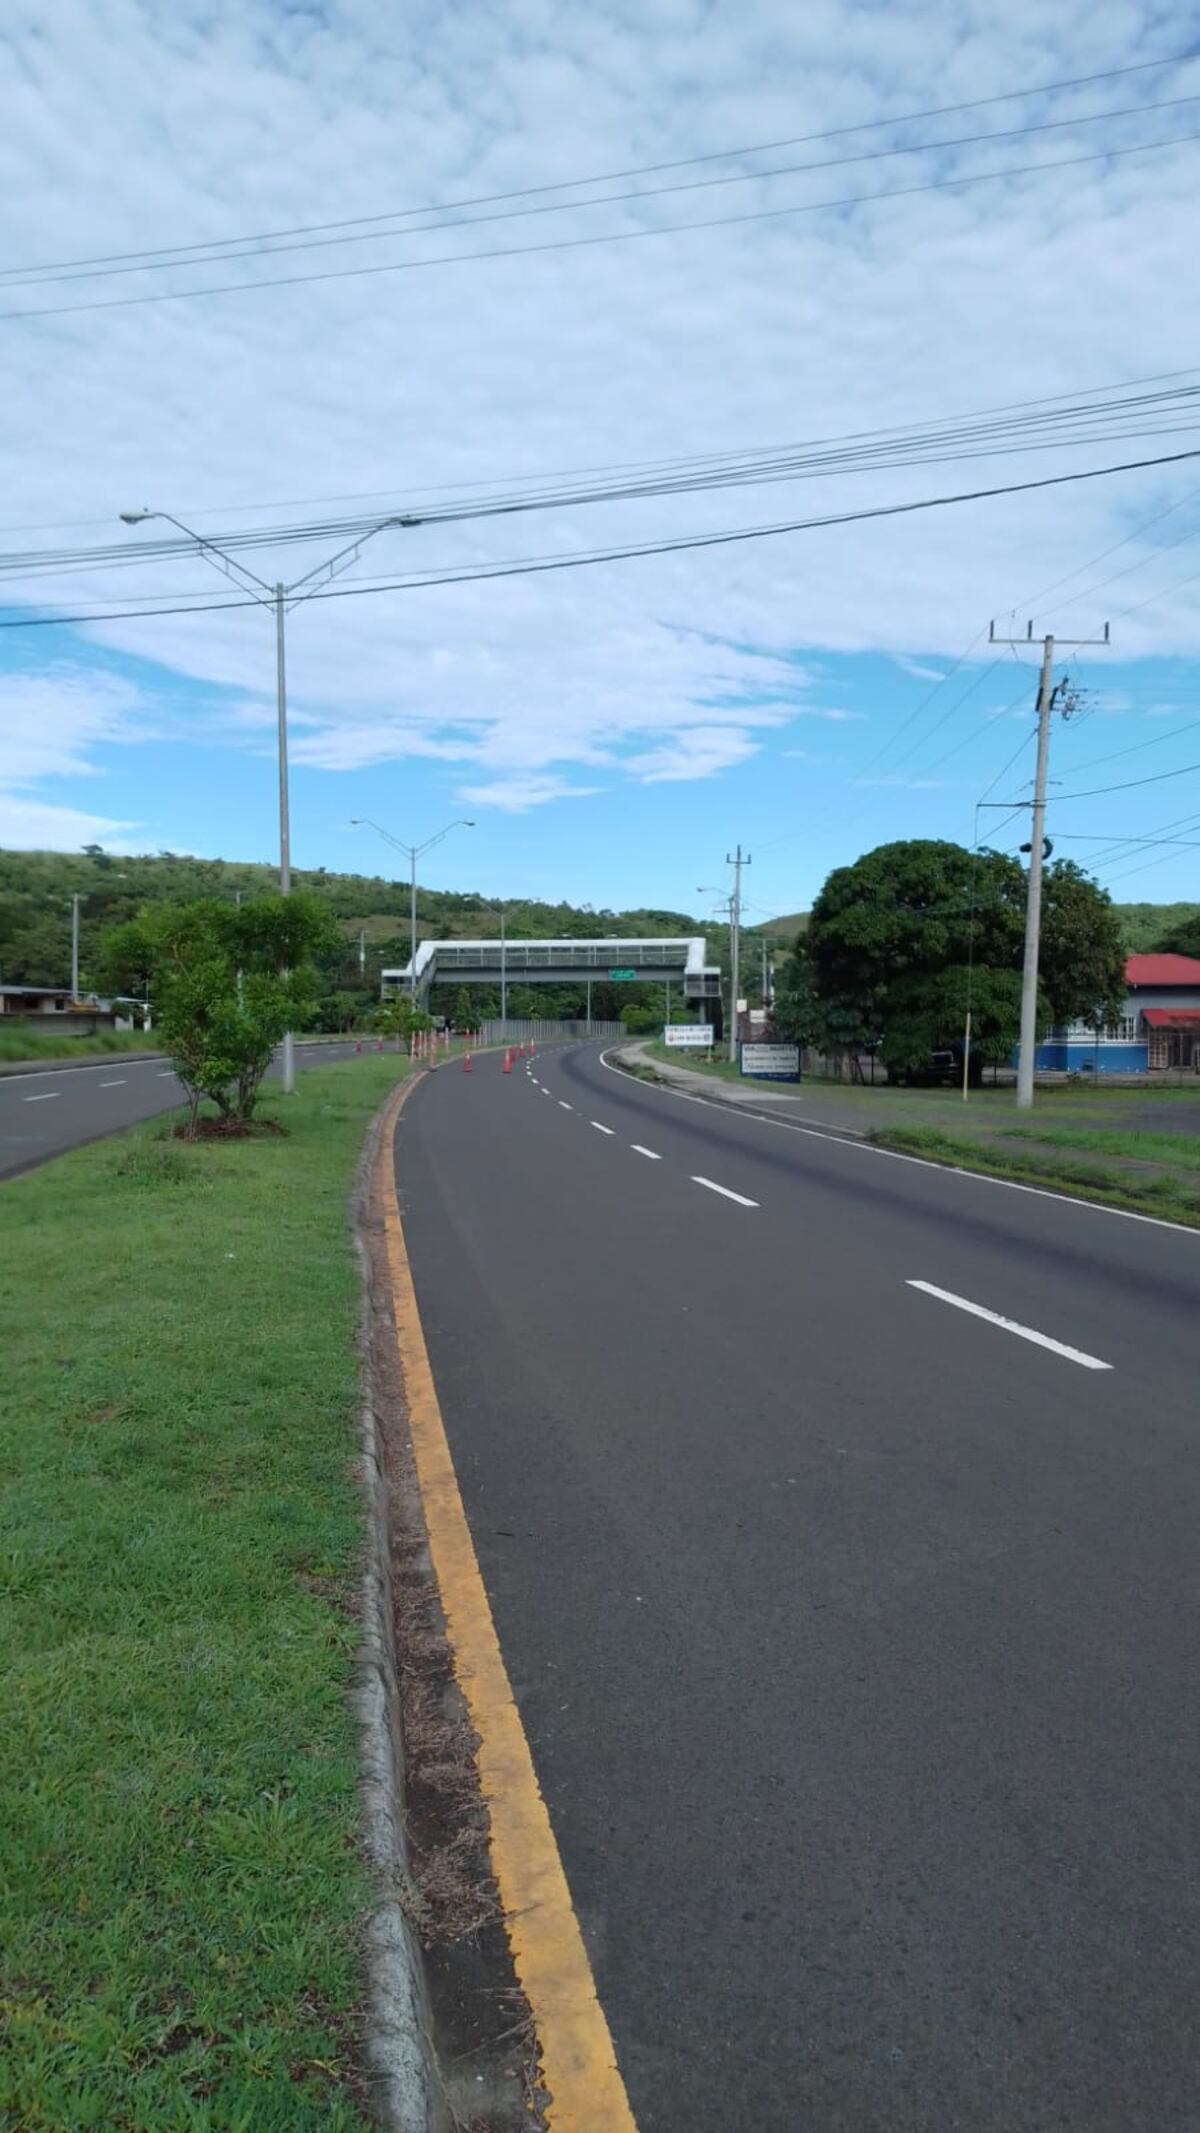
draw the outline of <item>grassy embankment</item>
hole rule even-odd
[[[70,1154],[0,1189],[0,1256],[6,1269],[0,1632],[6,1660],[0,1765],[0,2028],[0,2123],[36,2133],[352,2133],[366,2125],[354,2063],[362,1980],[358,1938],[367,1892],[357,1853],[357,1741],[345,1698],[355,1648],[360,1509],[355,1477],[357,1272],[347,1228],[347,1197],[366,1122],[402,1068],[394,1057],[368,1057],[303,1075],[293,1101],[267,1094],[289,1137],[191,1146],[163,1139],[161,1122]]]
[[[52,1030],[43,1032],[24,1025],[9,1029],[0,1029],[0,1062],[52,1060],[71,1057],[161,1049],[161,1041],[156,1032],[117,1031],[106,1029],[89,1036],[80,1036]]]

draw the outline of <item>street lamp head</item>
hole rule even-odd
[[[159,515],[144,507],[139,509],[121,511],[119,515],[121,522],[131,526]]]
[[[474,828],[476,825],[475,821],[466,819],[465,818],[461,821],[459,826]]]

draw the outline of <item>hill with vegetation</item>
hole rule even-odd
[[[1114,903],[1126,953],[1140,953],[1159,949],[1184,930],[1200,930],[1200,904],[1188,902],[1144,903]],[[809,913],[791,914],[767,920],[749,930],[776,940],[791,941],[808,929]]]
[[[70,971],[71,899],[80,897],[80,979],[84,991],[96,986],[101,937],[148,905],[207,897],[244,899],[275,890],[278,878],[273,866],[169,854],[126,857],[93,846],[76,853],[0,851],[0,978],[11,984],[66,986]],[[322,966],[323,996],[320,1027],[350,1027],[379,1002],[381,969],[407,963],[409,952],[409,884],[380,876],[295,869],[293,884],[321,895],[337,921],[342,945]],[[724,933],[683,912],[647,908],[619,911],[524,899],[506,901],[506,927],[509,938],[598,938],[615,934],[634,938],[703,933],[716,945]],[[499,932],[499,908],[477,892],[418,889],[418,936],[495,937]],[[598,1017],[616,1016],[642,988],[596,986],[593,1005]],[[559,1000],[557,991],[538,988],[535,1004],[541,1013],[575,1012],[575,998]],[[534,1005],[519,988],[510,988],[510,1013],[532,1013]],[[494,1009],[483,988],[474,988],[471,1001],[484,1015]],[[434,1005],[450,1012],[454,1003],[438,1000]]]

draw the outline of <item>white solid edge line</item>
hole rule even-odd
[[[593,1120],[589,1122],[594,1129],[609,1137],[613,1136],[614,1130],[604,1125],[597,1121]]]
[[[760,1203],[721,1185],[705,1177],[693,1174],[692,1181],[743,1206],[753,1208],[759,1207]]]
[[[1106,1371],[1114,1367],[1110,1364],[987,1308],[921,1279],[908,1279],[906,1285],[923,1292],[1088,1369]]]
[[[36,1101],[55,1100],[63,1092],[55,1091],[53,1092],[42,1092],[38,1094],[27,1096],[23,1099],[27,1103]]]
[[[659,1154],[640,1144],[630,1144],[634,1152],[636,1152],[649,1159],[657,1161],[662,1159]]]
[[[807,1126],[736,1108],[715,1099],[672,1088],[667,1083],[644,1083],[640,1085],[759,1125],[785,1130],[877,1156],[985,1184],[1049,1199],[1057,1203],[1168,1230],[1195,1238],[1200,1237],[1200,1228],[1082,1198],[1050,1188],[1039,1187],[957,1165],[951,1165],[880,1146],[844,1132]],[[623,1069],[613,1066],[603,1052],[599,1062],[610,1071],[631,1078]]]

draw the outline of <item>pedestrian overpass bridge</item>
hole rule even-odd
[[[425,940],[407,965],[380,972],[383,998],[403,991],[426,1003],[433,985],[486,985],[495,988],[643,981],[679,986],[681,1000],[693,1006],[720,1005],[721,970],[706,961],[707,944],[703,937],[662,939],[540,940]]]

